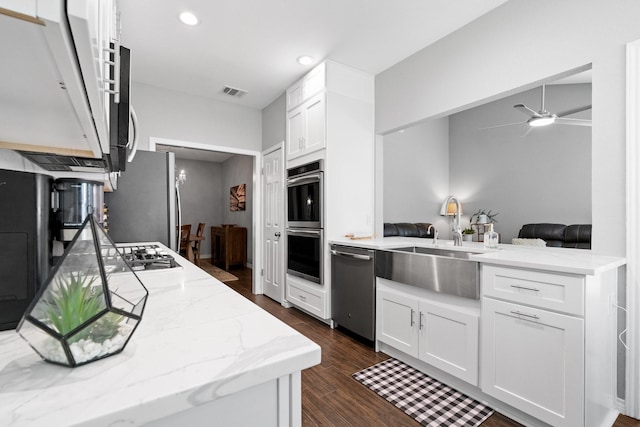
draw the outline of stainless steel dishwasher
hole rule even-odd
[[[370,341],[375,339],[375,250],[338,245],[331,245],[331,285],[332,319],[336,325],[344,328]]]

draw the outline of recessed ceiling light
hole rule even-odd
[[[312,58],[309,56],[304,55],[297,58],[297,62],[302,65],[309,65],[313,62],[313,58]]]
[[[190,26],[194,26],[198,24],[198,19],[193,13],[189,12],[184,12],[180,13],[179,18],[183,23]]]

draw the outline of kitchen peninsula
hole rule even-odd
[[[108,358],[72,369],[43,362],[13,330],[0,332],[0,426],[104,426],[137,425],[170,426],[174,425],[297,426],[301,421],[301,398],[300,371],[320,363],[320,347],[183,258],[175,255],[182,268],[141,272],[139,277],[149,291],[149,298],[140,326],[123,352]]]
[[[625,258],[597,255],[588,250],[499,245],[499,249],[485,249],[482,244],[464,242],[462,246],[454,246],[452,241],[439,241],[436,246],[429,238],[388,237],[381,239],[351,241],[343,238],[332,239],[331,243],[376,249],[376,349],[392,356],[476,399],[485,402],[498,411],[527,426],[610,427],[618,415],[615,399],[616,382],[617,302],[618,269],[625,264]],[[478,275],[468,277],[461,274],[462,269],[475,269]],[[450,276],[454,276],[452,289],[447,286]],[[460,287],[473,292],[456,293]],[[448,277],[437,276],[447,270]]]

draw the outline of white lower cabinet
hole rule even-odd
[[[418,358],[473,385],[478,385],[478,350],[479,328],[479,313],[470,313],[432,301],[420,301],[420,319],[419,323],[420,333],[419,354]]]
[[[615,363],[616,313],[614,304],[616,300],[617,270],[607,270],[594,275],[587,275],[482,264],[481,269],[482,300],[480,377],[481,391],[542,422],[559,427],[607,427],[612,425],[617,415],[615,403],[616,373]]]
[[[482,391],[531,415],[554,426],[578,426],[584,424],[584,319],[490,298],[482,298],[482,362],[481,383]]]
[[[377,289],[376,301],[376,319],[377,324],[376,331],[376,339],[389,345],[413,357],[418,357],[419,347],[419,338],[418,327],[416,323],[416,316],[419,310],[419,302],[414,297]]]
[[[377,324],[376,335],[377,340],[474,385],[478,385],[478,354],[479,310],[453,304],[449,301],[439,301],[428,298],[428,292],[418,289],[405,292],[385,287],[378,286],[377,292],[376,313]]]

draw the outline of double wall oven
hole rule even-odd
[[[322,159],[311,163],[287,170],[287,273],[323,285],[323,250],[324,244],[323,221],[323,164]]]

